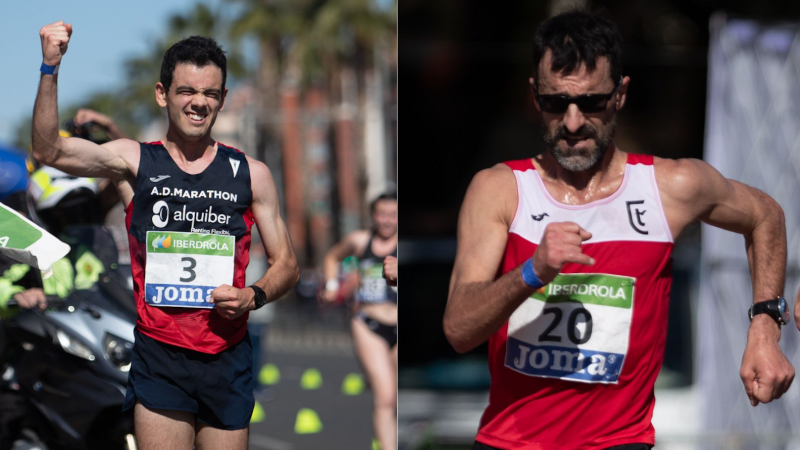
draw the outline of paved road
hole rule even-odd
[[[372,402],[371,392],[366,386],[359,395],[345,395],[342,391],[342,383],[348,374],[362,374],[352,349],[347,333],[338,333],[295,336],[288,334],[279,336],[270,335],[266,342],[265,363],[275,364],[280,374],[280,381],[271,387],[274,399],[261,404],[264,411],[263,421],[251,423],[250,450],[311,450],[315,449],[348,450],[370,450],[372,446],[372,426],[371,422]],[[321,377],[321,386],[317,389],[302,389],[301,379],[308,369],[316,369]],[[314,415],[319,418],[320,430],[314,433],[298,434],[295,429],[298,419],[298,413],[303,409],[313,411],[304,413],[305,426],[312,432],[317,424]],[[312,376],[306,381],[314,381]]]

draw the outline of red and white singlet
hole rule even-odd
[[[491,383],[489,405],[483,414],[477,440],[493,447],[524,450],[555,450],[598,449],[629,443],[654,443],[655,434],[651,421],[655,401],[653,387],[663,361],[667,326],[673,241],[661,203],[654,173],[653,156],[629,155],[622,183],[612,196],[584,205],[565,205],[552,198],[530,160],[507,162],[516,179],[519,199],[499,273],[503,274],[515,268],[533,255],[547,225],[554,222],[574,221],[593,235],[582,244],[582,252],[594,258],[595,265],[566,264],[556,279],[532,295],[510,317],[508,321],[489,341],[489,360]]]

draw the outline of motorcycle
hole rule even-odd
[[[25,411],[21,421],[21,429],[13,450],[38,448],[43,450],[136,449],[133,427],[133,410],[122,412],[134,338],[136,311],[133,298],[130,267],[118,264],[114,242],[102,227],[89,227],[74,233],[81,245],[87,245],[103,261],[104,269],[93,286],[87,289],[74,289],[64,298],[49,296],[47,310],[23,310],[3,323],[7,340],[1,385],[6,392],[17,393],[24,401]]]

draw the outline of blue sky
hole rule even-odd
[[[141,0],[131,1],[109,0],[77,0],[71,1],[39,0],[22,0],[7,4],[0,15],[0,50],[5,67],[0,73],[2,89],[0,116],[0,142],[8,144],[13,140],[14,131],[21,120],[30,120],[39,79],[39,68],[42,58],[38,31],[43,26],[61,19],[73,25],[73,36],[59,73],[59,103],[63,106],[75,104],[92,92],[116,87],[124,77],[122,62],[129,57],[145,53],[163,34],[162,30],[171,15],[188,11],[197,3],[205,3],[214,11],[221,5],[230,5],[220,0]]]

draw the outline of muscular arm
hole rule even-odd
[[[85,140],[76,138],[63,138],[59,136],[58,128],[57,91],[58,75],[42,74],[34,107],[32,130],[32,154],[40,163],[58,168],[68,173],[79,176],[111,178],[119,188],[125,204],[129,203],[132,196],[130,185],[138,169],[139,147],[135,141],[123,140],[112,141],[101,146]],[[44,61],[49,65],[58,65],[71,35],[71,28],[60,21],[42,28],[40,32],[42,43]]]
[[[267,257],[269,267],[266,273],[253,284],[265,291],[267,303],[277,300],[291,289],[299,279],[299,268],[287,229],[280,215],[277,193],[271,173],[265,164],[248,157],[253,197],[251,207]],[[234,319],[255,308],[255,293],[253,289],[239,289],[229,285],[218,286],[212,293],[210,301],[216,304],[215,310],[224,318]]]
[[[248,157],[248,162],[250,166],[253,197],[252,209],[267,256],[269,268],[263,277],[254,284],[262,288],[266,294],[268,302],[276,300],[282,296],[294,286],[299,278],[299,268],[289,235],[283,220],[280,215],[277,193],[271,173],[266,165]]]
[[[444,334],[457,352],[466,352],[485,341],[501,327],[522,302],[535,290],[523,281],[521,265],[494,280],[505,250],[508,232],[517,207],[517,191],[513,173],[504,165],[498,165],[476,175],[467,192],[459,217],[457,253],[444,320]],[[558,274],[566,262],[594,265],[594,260],[581,252],[581,243],[592,235],[573,222],[553,222],[545,228],[535,252],[532,256],[533,271],[542,284],[550,283]]]
[[[656,174],[666,214],[674,235],[678,234],[689,222],[700,220],[714,226],[743,235],[753,287],[753,302],[772,299],[783,295],[786,261],[786,236],[784,215],[782,209],[771,197],[756,189],[724,177],[710,165],[698,160],[687,159],[678,161],[658,160]],[[746,391],[754,406],[759,402],[767,402],[779,397],[790,385],[794,376],[794,369],[782,353],[777,343],[780,338],[781,329],[772,318],[766,315],[759,315],[752,320],[748,333],[748,340],[740,372]]]
[[[688,223],[699,220],[714,226],[743,235],[753,284],[753,302],[779,297],[783,294],[786,260],[786,234],[783,210],[771,197],[756,189],[736,181],[727,179],[707,163],[699,160],[686,159],[674,161],[660,159],[656,171],[665,211],[674,235],[679,234]],[[765,321],[768,326],[780,336],[780,331],[774,321]]]
[[[486,340],[501,327],[519,305],[534,292],[522,280],[519,267],[495,280],[506,245],[508,231],[517,203],[516,184],[512,172],[506,167],[499,165],[479,172],[473,179],[468,189],[459,215],[456,258],[451,278],[448,299],[443,322],[445,335],[456,351],[467,352]]]

